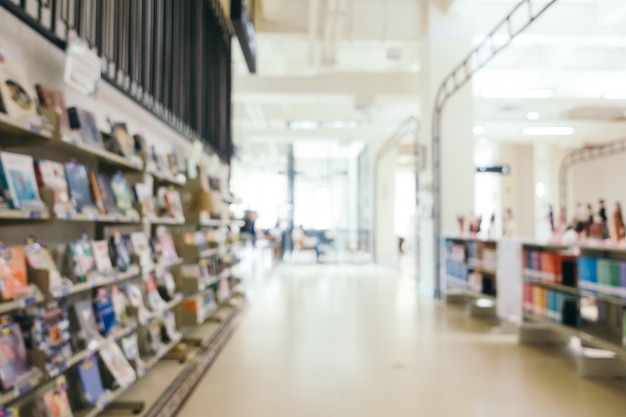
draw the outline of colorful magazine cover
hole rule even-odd
[[[61,132],[66,132],[70,130],[69,116],[68,113],[63,92],[40,84],[36,84],[35,87],[39,100],[40,107],[54,109],[60,116],[59,125]]]
[[[151,186],[145,183],[136,183],[134,186],[136,200],[141,206],[142,215],[149,216],[154,214],[154,205],[152,193]]]
[[[109,239],[109,243],[113,257],[114,266],[120,271],[126,271],[131,264],[131,257],[127,239],[123,236],[118,229],[115,229]]]
[[[160,248],[161,260],[166,261],[176,261],[178,258],[178,256],[173,239],[171,234],[167,233],[162,233],[157,236],[157,240],[159,244]]]
[[[31,156],[5,152],[0,152],[0,178],[5,196],[11,208],[16,209],[25,208],[42,207],[42,203],[39,195],[36,178],[33,165],[33,159]]]
[[[115,199],[116,205],[118,209],[121,213],[126,213],[131,210],[132,210],[133,206],[132,201],[133,201],[132,196],[129,185],[127,180],[121,172],[117,172],[111,180],[111,187],[113,195]]]
[[[30,366],[28,363],[27,354],[24,341],[18,324],[12,322],[0,326],[0,381],[4,390],[10,390],[19,381],[22,376],[30,371]]]
[[[70,127],[74,130],[78,130],[80,131],[83,143],[87,145],[103,149],[104,148],[104,144],[96,123],[96,119],[92,113],[86,110],[74,107],[67,108],[70,122]]]
[[[111,186],[111,178],[109,175],[102,173],[94,173],[93,170],[90,174],[90,181],[96,197],[99,201],[101,211],[108,213],[118,212],[117,207]]]
[[[96,269],[95,258],[94,259],[93,249],[90,241],[86,239],[82,239],[68,244],[68,257],[70,262],[72,277],[76,282],[86,282],[90,276]]]
[[[12,246],[8,247],[0,242],[0,289],[3,299],[9,300],[26,295],[28,291],[28,286],[24,247],[19,246]]]
[[[145,304],[143,293],[140,287],[136,283],[128,282],[126,285],[126,292],[129,302],[129,304],[137,310],[137,315],[140,322],[144,322],[149,315],[149,312]]]
[[[36,171],[37,181],[40,188],[46,188],[52,190],[54,194],[54,204],[63,207],[69,207],[70,203],[69,192],[65,171],[65,167],[62,163],[46,160],[38,160],[36,163]]]
[[[0,55],[0,109],[4,109],[7,114],[13,118],[22,119],[32,117],[37,117],[37,112],[34,97],[30,90],[31,85],[22,68],[13,62],[8,60]]]
[[[144,268],[149,268],[153,266],[153,261],[151,248],[147,237],[145,233],[141,232],[135,232],[130,234],[130,240],[132,247],[133,252],[139,259],[140,265]]]
[[[96,298],[94,304],[94,308],[101,333],[105,337],[109,335],[116,325],[116,319],[115,312],[111,298],[106,288],[102,287],[97,290]]]
[[[84,299],[74,303],[74,310],[78,326],[78,337],[82,345],[84,345],[86,349],[95,342],[101,341],[102,339],[98,325],[95,318],[94,307],[92,300],[88,299]]]
[[[152,272],[144,279],[145,290],[146,296],[148,300],[148,304],[153,311],[160,311],[166,308],[167,304],[160,295],[158,289],[158,285],[155,274],[156,273]]]
[[[128,309],[129,301],[124,292],[115,284],[111,289],[111,299],[116,318],[116,323],[121,326],[126,326],[129,322],[129,318]]]
[[[100,241],[93,241],[92,245],[96,268],[98,272],[104,275],[109,275],[113,273],[113,268],[112,261],[110,255],[108,242],[105,240]]]
[[[133,139],[128,132],[127,128],[125,123],[112,123],[112,135],[116,140],[121,151],[123,156],[130,157],[135,155],[135,143]]]
[[[41,398],[43,412],[45,417],[73,417],[73,415],[67,392],[67,384],[64,377],[60,377],[55,385],[55,386],[44,392]]]
[[[91,406],[95,405],[104,392],[104,389],[100,372],[98,361],[95,357],[92,357],[87,359],[78,366],[78,372],[81,385],[81,392],[84,401],[87,406]]]
[[[109,343],[100,350],[100,356],[113,377],[114,377],[119,386],[126,387],[133,383],[136,379],[135,371],[128,361],[119,347],[116,343]]]
[[[78,212],[82,212],[86,209],[92,209],[96,207],[93,198],[87,170],[85,166],[74,162],[69,162],[65,164],[65,171],[71,200],[74,207]]]

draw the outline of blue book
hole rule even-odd
[[[95,118],[91,112],[76,107],[67,108],[70,122],[70,127],[75,130],[79,130],[81,134],[84,144],[100,148],[104,148],[104,144],[96,123]]]
[[[111,330],[115,327],[116,321],[115,311],[112,302],[111,297],[106,288],[103,287],[98,289],[97,295],[94,303],[94,307],[101,332],[104,336],[108,336]]]
[[[5,152],[0,152],[0,180],[7,200],[11,208],[16,209],[32,206],[40,201],[33,164],[33,158],[29,156]]]
[[[88,406],[93,406],[104,393],[104,389],[97,359],[93,357],[86,360],[78,366],[78,371],[83,395],[85,402]]]
[[[93,207],[95,206],[92,195],[88,173],[86,167],[83,165],[71,162],[65,164],[66,176],[69,188],[71,199],[75,209],[80,212],[87,207]]]

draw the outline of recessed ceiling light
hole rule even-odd
[[[482,126],[476,125],[478,126],[474,126],[472,130],[474,134],[479,135],[481,135],[485,133],[486,129]]]
[[[603,98],[609,100],[626,100],[626,90],[616,90],[612,91],[609,91],[604,93],[602,97]]]
[[[527,115],[527,119],[530,120],[538,120],[540,117],[540,113],[536,112],[532,111],[534,112],[528,112]]]
[[[497,98],[520,99],[543,99],[550,98],[554,96],[554,91],[551,89],[497,89],[492,90],[483,90],[480,95],[484,98]]]
[[[531,126],[523,128],[523,134],[533,136],[563,136],[572,135],[575,133],[575,129],[570,126]]]

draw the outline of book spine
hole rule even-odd
[[[15,209],[19,209],[19,203],[10,184],[4,168],[3,159],[0,155],[0,182],[4,196],[8,203],[10,208]]]

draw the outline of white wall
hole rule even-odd
[[[398,238],[395,233],[394,228],[395,181],[395,173],[397,156],[395,149],[384,154],[379,160],[376,169],[377,173],[375,187],[375,228],[374,232],[375,240],[375,258],[378,263],[394,266],[398,265]]]
[[[76,106],[82,107],[93,112],[96,118],[99,129],[103,131],[109,130],[106,120],[107,116],[115,121],[126,122],[131,134],[142,133],[148,141],[164,151],[168,151],[173,144],[188,150],[189,142],[155,117],[112,87],[104,82],[96,99],[91,99],[64,85],[63,78],[65,58],[64,52],[43,38],[4,9],[0,7],[0,51],[7,59],[14,62],[23,68],[32,85],[40,83],[56,88],[64,92],[67,107]]]

